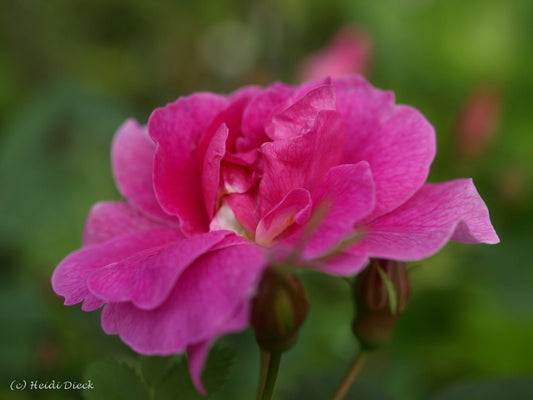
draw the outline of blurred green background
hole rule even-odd
[[[108,357],[136,357],[117,338],[104,335],[99,323],[99,312],[83,313],[78,306],[66,307],[50,288],[50,277],[56,264],[69,252],[79,248],[84,220],[91,205],[101,199],[120,199],[111,177],[109,150],[114,130],[130,115],[145,124],[152,109],[199,89],[226,93],[250,82],[265,85],[276,80],[298,83],[298,64],[309,54],[326,45],[341,26],[352,25],[364,29],[374,42],[368,79],[377,87],[394,90],[398,101],[419,108],[437,128],[438,152],[429,181],[439,181],[472,176],[491,213],[491,218],[503,243],[493,246],[450,243],[439,254],[412,267],[412,303],[398,325],[392,344],[373,355],[348,398],[413,400],[474,398],[457,396],[446,387],[472,382],[455,391],[477,393],[482,398],[532,399],[533,349],[532,187],[533,173],[533,47],[533,3],[529,0],[389,0],[369,1],[335,0],[220,1],[80,0],[1,0],[0,9],[0,399],[77,399],[85,396],[79,391],[11,391],[8,384],[15,379],[50,381],[97,379],[92,375]],[[349,331],[352,309],[346,282],[312,272],[303,274],[312,308],[297,345],[283,358],[276,395],[278,399],[326,399],[332,394],[358,348]],[[471,94],[479,87],[490,88],[500,102],[498,122],[488,145],[474,156],[465,154],[457,137],[458,116]],[[212,399],[251,399],[255,391],[258,356],[250,331],[220,340],[225,350],[233,354],[224,384]],[[509,397],[494,397],[499,391],[491,386],[502,388]],[[112,398],[126,397],[118,391]]]

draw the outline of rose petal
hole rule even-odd
[[[424,183],[428,175],[430,165],[435,155],[435,133],[433,128],[417,109],[402,105],[394,105],[394,96],[392,92],[385,92],[374,88],[361,77],[348,77],[334,80],[332,84],[336,87],[337,108],[346,122],[346,142],[343,159],[343,163],[356,163],[360,161],[368,161],[376,187],[376,206],[372,218],[381,215],[398,207],[414,194]]]
[[[237,245],[210,252],[197,260],[182,274],[165,302],[159,307],[149,311],[139,309],[130,303],[117,303],[118,308],[116,314],[120,337],[135,351],[141,353],[167,355],[183,351],[186,346],[208,340],[225,332],[234,331],[234,325],[231,320],[237,311],[253,296],[256,285],[265,266],[264,254],[256,245]]]
[[[325,260],[315,265],[311,264],[312,267],[318,270],[337,276],[352,276],[357,274],[365,268],[369,261],[369,256],[358,254],[348,251],[346,251],[330,259]]]
[[[221,168],[222,180],[224,184],[224,190],[225,194],[240,193],[244,193],[251,189],[259,181],[259,176],[248,167],[227,162],[223,162]]]
[[[151,216],[166,221],[172,221],[177,222],[176,218],[164,212],[161,208],[155,196],[152,179],[155,144],[152,139],[148,136],[146,128],[142,127],[133,119],[127,119],[117,131],[112,144],[112,162],[114,178],[120,191],[129,202],[138,209]]]
[[[291,191],[268,213],[259,221],[255,236],[255,241],[259,244],[266,247],[270,246],[273,240],[290,226],[295,223],[301,225],[305,223],[310,216],[312,205],[311,196],[308,190],[299,188]]]
[[[284,108],[286,108],[293,104],[297,102],[310,92],[318,88],[325,86],[330,86],[332,82],[331,83],[331,78],[328,76],[321,79],[310,81],[303,83],[299,86],[296,86],[295,89],[290,98],[286,100],[286,104]]]
[[[122,234],[139,232],[162,227],[162,224],[145,217],[130,205],[124,202],[97,202],[91,209],[85,225],[83,236],[83,245],[99,244],[111,239]],[[177,223],[174,228],[179,231]]]
[[[187,356],[190,374],[194,385],[199,392],[206,395],[207,393],[201,379],[201,374],[204,368],[210,348],[210,341],[204,341],[187,347]],[[233,318],[224,325],[224,329],[229,329],[220,333],[224,333],[237,332],[242,330],[247,326],[249,318],[249,308],[246,303],[236,314]]]
[[[374,184],[368,163],[361,162],[354,165],[342,165],[332,168],[323,179],[313,196],[313,202],[315,206],[315,210],[322,205],[326,207],[327,213],[314,234],[306,244],[305,257],[309,259],[319,256],[331,249],[340,242],[356,232],[356,224],[371,213],[375,205],[375,195]]]
[[[88,296],[87,296],[83,302],[81,307],[82,311],[89,312],[93,311],[103,306],[105,303],[104,301],[96,297],[90,295]]]
[[[243,113],[242,122],[242,129],[243,137],[238,138],[236,142],[236,148],[238,152],[248,151],[258,147],[264,142],[269,140],[265,132],[265,125],[272,119],[272,115],[283,105],[286,100],[294,91],[294,87],[279,83],[274,83],[250,101]]]
[[[181,239],[182,235],[178,230],[170,228],[159,228],[147,231],[122,235],[101,244],[87,246],[68,255],[57,267],[52,276],[52,287],[56,294],[65,298],[65,305],[70,305],[85,301],[89,302],[87,307],[95,303],[94,295],[87,289],[87,279],[95,272],[110,264],[118,262],[146,250],[165,246],[172,242]]]
[[[110,335],[114,334],[118,334],[118,327],[116,321],[116,304],[112,303],[107,303],[104,307],[101,314],[101,324],[103,329],[106,334]]]
[[[230,101],[227,108],[223,110],[212,120],[202,137],[198,147],[198,155],[200,160],[204,158],[210,143],[221,125],[226,125],[228,129],[227,152],[234,153],[237,151],[236,146],[236,141],[242,134],[242,119],[244,111],[251,100],[261,92],[261,88],[254,86],[247,86],[230,95]]]
[[[306,188],[312,193],[314,189],[320,182],[328,170],[339,163],[343,147],[344,135],[344,126],[340,115],[334,111],[322,111],[317,116],[313,129],[303,135],[289,139],[266,143],[262,146],[264,163],[264,174],[260,184],[261,206],[261,214],[264,215],[280,202],[285,195],[295,188]]]
[[[419,260],[430,256],[438,251],[449,239],[469,243],[484,243],[493,244],[498,243],[499,239],[491,224],[487,208],[478,193],[471,179],[461,179],[439,184],[426,184],[410,199],[402,206],[390,213],[371,222],[368,227],[368,232],[361,244],[355,247],[354,251],[360,253],[364,251],[371,256],[406,261]]]
[[[233,153],[226,153],[223,159],[230,162],[230,163],[242,166],[250,166],[255,163],[258,159],[260,155],[260,148],[256,148],[245,152]]]
[[[220,179],[220,163],[226,151],[226,142],[229,130],[225,124],[222,123],[210,142],[205,155],[202,172],[202,188],[205,207],[207,211],[209,219],[212,219],[215,212],[215,205],[219,189]]]
[[[322,111],[336,109],[335,91],[332,85],[324,85],[312,90],[292,105],[283,111],[273,116],[271,123],[266,126],[266,133],[271,139],[276,140],[291,138],[301,135],[313,126],[318,115]]]
[[[196,389],[203,395],[207,395],[207,392],[205,388],[201,379],[201,374],[204,368],[207,358],[209,351],[210,343],[206,341],[193,345],[187,347],[187,357],[189,369],[192,381]]]
[[[166,247],[152,249],[139,253],[126,259],[110,265],[97,271],[90,276],[87,283],[90,291],[97,297],[108,302],[121,302],[130,301],[136,306],[142,309],[149,310],[159,306],[167,297],[182,272],[194,261],[223,239],[230,232],[224,231],[217,231],[180,240]]]
[[[247,231],[238,220],[235,215],[232,209],[229,205],[225,198],[224,198],[219,209],[217,211],[210,223],[210,231],[224,230],[228,230],[242,236],[249,236]]]
[[[179,99],[163,108],[156,109],[149,118],[148,128],[150,135],[157,143],[154,165],[154,186],[156,195],[163,209],[168,213],[179,216],[181,228],[185,234],[190,235],[207,231],[209,224],[208,217],[204,205],[201,180],[201,169],[203,158],[198,162],[195,151],[201,136],[216,115],[228,105],[227,100],[223,97],[207,93],[199,93],[191,96]]]
[[[233,211],[235,217],[246,230],[248,232],[254,234],[260,218],[260,202],[258,185],[246,192],[247,193],[238,194],[240,193],[231,194],[225,197],[227,202]]]

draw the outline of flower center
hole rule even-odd
[[[210,231],[223,230],[228,230],[233,232],[240,236],[244,237],[248,239],[252,239],[249,233],[237,219],[233,211],[228,203],[224,197],[222,203],[217,212],[214,216],[210,223]]]

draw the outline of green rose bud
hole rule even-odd
[[[357,309],[357,313],[352,328],[353,332],[364,348],[371,349],[381,346],[389,341],[399,316],[406,309],[409,298],[409,281],[405,263],[391,260],[373,259],[367,268],[356,281],[353,293]]]
[[[295,275],[274,268],[270,268],[265,271],[260,282],[257,295],[253,300],[251,322],[255,332],[256,339],[260,347],[267,351],[274,352],[284,351],[291,347],[297,339],[299,328],[306,318],[308,308],[308,304],[302,284]]]

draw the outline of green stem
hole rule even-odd
[[[281,356],[281,352],[269,352],[263,351],[262,361],[262,365],[261,378],[258,397],[259,400],[271,400],[273,392],[278,372]],[[265,375],[265,369],[266,371],[266,378]]]
[[[369,353],[365,351],[361,350],[356,357],[353,362],[345,377],[339,386],[335,394],[331,400],[342,400],[345,396],[349,390],[362,366],[366,361],[368,357]]]

